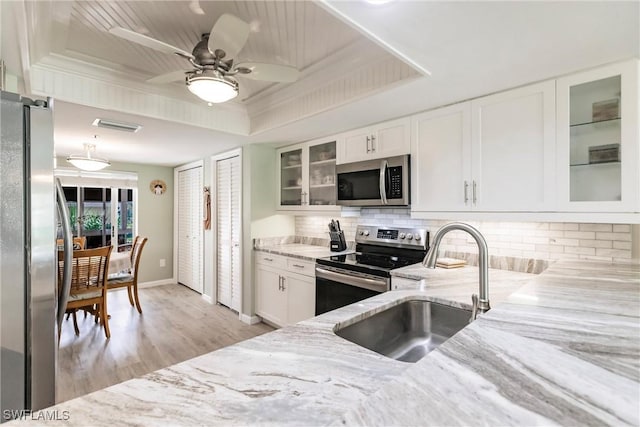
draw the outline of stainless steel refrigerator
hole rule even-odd
[[[55,403],[55,386],[59,327],[66,303],[58,300],[57,269],[57,217],[63,225],[67,259],[72,252],[68,215],[61,187],[54,182],[53,169],[54,160],[52,101],[35,101],[7,92],[1,92],[0,195],[0,403],[0,422],[19,416],[17,411],[42,409]]]

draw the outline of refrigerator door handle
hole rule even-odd
[[[62,286],[59,294],[57,314],[58,333],[60,333],[61,327],[67,304],[70,292],[71,282],[71,271],[73,259],[73,238],[69,218],[70,216],[61,182],[56,177],[57,207],[62,224],[64,253],[64,267],[62,281]]]

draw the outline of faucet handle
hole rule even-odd
[[[471,298],[472,300],[472,310],[471,317],[469,321],[469,323],[473,322],[476,318],[477,317],[479,301],[478,296],[477,294],[472,294]]]

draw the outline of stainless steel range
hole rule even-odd
[[[324,313],[359,301],[389,290],[391,281],[390,270],[421,262],[428,251],[428,232],[424,229],[387,227],[383,226],[358,226],[356,232],[356,252],[348,255],[339,255],[316,259],[316,315]]]

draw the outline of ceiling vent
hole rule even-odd
[[[95,126],[108,129],[134,133],[142,129],[141,125],[134,124],[122,122],[119,122],[98,118],[92,123],[94,127]]]

